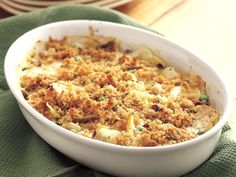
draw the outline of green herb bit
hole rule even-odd
[[[105,99],[105,97],[104,96],[100,96],[98,100],[100,101],[104,101]]]
[[[201,97],[200,95],[199,101],[202,101],[207,103],[209,101],[209,97],[206,95],[202,95]]]
[[[23,71],[27,70],[28,68],[27,67],[23,67],[22,70]]]
[[[129,70],[127,71],[133,74],[135,73],[135,70]]]
[[[142,127],[137,127],[138,131],[143,131],[145,129]]]
[[[74,59],[76,61],[82,60],[83,59],[79,56],[75,56]]]
[[[196,134],[201,135],[205,133],[207,132],[205,131],[200,131]]]

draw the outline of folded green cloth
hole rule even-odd
[[[49,8],[44,10],[5,19],[0,21],[0,114],[0,176],[5,177],[35,177],[39,176],[84,177],[106,177],[109,175],[106,175],[79,164],[68,158],[50,146],[35,133],[25,120],[19,109],[15,99],[9,90],[4,77],[3,66],[4,58],[7,50],[17,37],[30,30],[38,26],[52,22],[76,19],[90,19],[108,21],[144,28],[146,28],[130,18],[120,13],[106,9],[103,9],[89,6],[75,5],[68,5]],[[199,167],[185,176],[186,177],[236,177],[236,144],[234,140],[232,140],[230,127],[226,125],[223,130],[219,144],[211,157]]]

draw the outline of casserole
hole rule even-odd
[[[20,108],[26,119],[36,132],[48,143],[69,157],[83,164],[100,171],[119,176],[179,176],[187,173],[195,168],[205,161],[211,154],[216,146],[220,136],[221,130],[228,117],[230,99],[228,91],[223,81],[212,68],[198,57],[167,39],[154,33],[132,27],[107,22],[93,21],[64,21],[50,24],[34,29],[23,35],[14,42],[8,51],[5,60],[5,74],[9,87],[16,98]],[[122,42],[131,44],[134,49],[141,45],[145,45],[152,50],[157,50],[162,58],[169,64],[184,72],[192,72],[201,76],[206,82],[210,101],[219,111],[221,116],[219,121],[214,127],[204,134],[191,140],[172,145],[167,145],[159,147],[127,147],[105,143],[77,135],[57,125],[46,119],[29,105],[22,95],[19,85],[19,76],[16,71],[18,66],[27,55],[36,41],[41,40],[47,40],[49,36],[56,38],[61,38],[67,35],[89,35],[89,30],[90,26],[94,29],[95,33],[100,35],[109,36],[119,39],[124,48]]]

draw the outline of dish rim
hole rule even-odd
[[[226,122],[228,118],[232,103],[230,93],[228,87],[222,78],[215,70],[215,69],[204,60],[196,55],[195,53],[183,47],[177,43],[165,37],[151,31],[128,25],[111,22],[92,20],[68,20],[66,21],[54,22],[34,28],[19,37],[12,43],[7,52],[5,57],[4,66],[4,72],[8,86],[19,104],[21,104],[26,111],[30,114],[40,123],[46,124],[50,128],[60,134],[65,136],[70,139],[90,146],[96,146],[96,148],[110,149],[127,152],[151,152],[168,151],[175,150],[194,145],[203,141],[207,139],[215,134],[223,127]],[[90,138],[79,135],[72,132],[54,123],[38,112],[32,107],[29,104],[16,90],[20,88],[14,88],[10,79],[10,75],[15,73],[8,72],[10,55],[11,51],[14,51],[14,46],[17,45],[22,38],[30,36],[32,32],[33,33],[38,30],[46,29],[56,25],[67,25],[73,23],[88,23],[90,27],[94,24],[103,24],[121,28],[123,30],[129,29],[150,35],[156,38],[160,38],[166,44],[173,46],[178,50],[191,56],[196,60],[198,60],[208,68],[211,70],[211,71],[220,81],[226,94],[226,102],[225,109],[220,117],[220,120],[212,128],[202,135],[196,137],[190,140],[174,144],[150,147],[122,146],[122,145],[113,144]]]

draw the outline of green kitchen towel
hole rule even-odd
[[[19,109],[16,101],[9,90],[5,80],[3,69],[4,58],[8,48],[20,35],[36,27],[52,22],[76,19],[89,19],[115,22],[138,27],[145,28],[130,18],[120,13],[111,10],[82,5],[68,5],[64,6],[60,6],[5,19],[0,21],[0,177],[39,177],[43,176],[72,177],[107,177],[108,175],[95,171],[73,161],[62,154],[50,146],[35,133],[25,120]],[[215,151],[209,159],[199,167],[185,176],[186,177],[236,177],[236,143],[231,137],[231,132],[230,128],[227,124],[223,129],[220,141]]]

